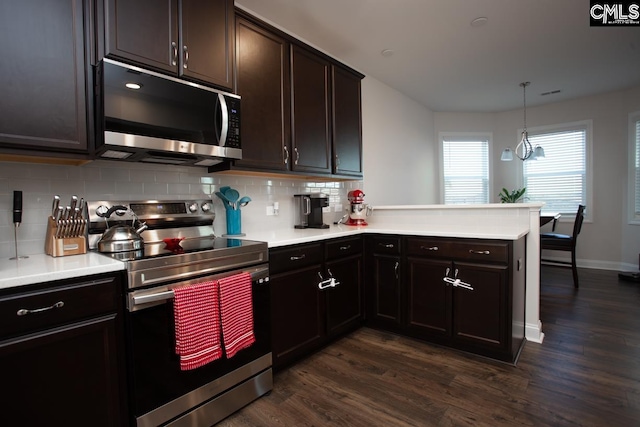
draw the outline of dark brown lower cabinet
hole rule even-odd
[[[451,262],[409,257],[407,264],[407,290],[408,296],[407,323],[406,328],[412,335],[443,342],[451,337],[452,321],[451,299],[452,295],[451,288],[445,285],[443,279],[446,269],[451,267]]]
[[[340,335],[361,326],[363,318],[362,261],[362,250],[361,237],[347,239],[339,239],[322,242],[276,248],[270,251],[270,279],[272,310],[272,348],[274,369],[281,368],[311,353]]]
[[[317,287],[320,264],[302,269],[271,276],[270,280],[272,308],[272,345],[273,363],[275,367],[284,365],[302,356],[319,347],[325,339],[323,316],[324,305]]]
[[[509,362],[515,362],[524,340],[524,308],[525,304],[524,287],[524,238],[516,241],[491,241],[472,239],[455,239],[408,237],[406,265],[407,271],[407,318],[405,329],[407,335]]]
[[[121,287],[119,276],[94,276],[86,279],[66,281],[31,290],[19,290],[14,293],[0,296],[0,373],[4,391],[0,406],[4,425],[115,426],[127,425],[124,367],[122,356]]]
[[[326,303],[326,330],[330,339],[361,326],[364,315],[364,298],[362,274],[363,268],[362,237],[357,238],[337,239],[326,242],[325,246],[326,260],[325,267],[326,275],[325,280],[333,277],[336,281],[336,287],[327,286],[323,291]]]
[[[402,323],[401,317],[402,313],[402,280],[401,237],[392,235],[382,235],[378,236],[367,236],[365,245],[366,257],[366,320],[368,325],[394,331],[400,330]]]
[[[366,324],[371,327],[382,329],[508,362],[515,362],[524,341],[525,279],[525,238],[514,241],[407,236],[373,234],[365,236],[366,306]]]

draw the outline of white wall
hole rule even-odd
[[[593,127],[592,160],[593,182],[593,203],[587,206],[589,217],[579,238],[578,264],[597,268],[637,270],[640,250],[640,226],[628,224],[626,195],[627,191],[628,118],[630,112],[640,110],[640,87],[621,91],[536,107],[527,107],[527,124],[529,128],[592,119]],[[502,149],[508,146],[514,147],[519,137],[518,132],[523,123],[522,108],[511,111],[492,114],[434,113],[435,133],[447,131],[485,132],[490,128],[493,132],[493,147],[491,160],[493,165],[493,192],[494,198],[502,187],[515,188],[522,185],[522,162],[503,162],[499,160]],[[572,222],[568,220],[560,224],[560,232],[571,233]]]
[[[438,157],[434,140],[433,113],[429,110],[397,91],[371,77],[366,77],[362,83],[362,99],[364,183],[367,203],[374,205],[437,204],[439,199],[438,184]]]

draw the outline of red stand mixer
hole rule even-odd
[[[348,192],[348,199],[350,203],[348,218],[345,224],[355,226],[366,226],[367,224],[365,218],[370,215],[372,211],[372,207],[364,203],[364,198],[365,194],[359,189]]]

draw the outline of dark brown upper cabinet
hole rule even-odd
[[[290,111],[289,84],[289,43],[283,38],[243,18],[236,18],[236,91],[242,98],[242,112],[241,131],[243,158],[235,162],[236,166],[243,168],[265,169],[277,171],[289,171]]]
[[[2,83],[2,106],[0,110],[0,146],[11,149],[28,149],[25,154],[40,155],[44,152],[60,151],[87,154],[88,140],[87,80],[85,72],[88,55],[84,29],[88,27],[88,14],[83,0],[71,0],[51,2],[38,2],[19,0],[3,0],[0,4],[0,36],[3,41],[0,45],[0,79]]]
[[[303,172],[331,173],[330,153],[331,149],[330,118],[330,95],[329,82],[331,65],[329,61],[310,51],[293,44],[291,51],[291,63],[292,137],[291,170]]]
[[[233,0],[166,0],[161,2],[157,0],[105,0],[105,55],[121,59],[227,89],[232,90],[232,73],[234,38],[234,9]]]
[[[232,170],[310,176],[329,176],[347,179],[362,177],[361,98],[361,83],[362,75],[285,33],[239,9],[236,12],[236,37],[235,90],[242,98],[241,140],[243,159],[210,167],[209,172]]]
[[[333,103],[332,107],[333,153],[333,173],[339,175],[348,175],[356,177],[362,177],[361,94],[361,77],[343,68],[333,65],[332,70],[332,97]]]

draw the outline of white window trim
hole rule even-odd
[[[640,120],[640,111],[629,113],[628,132],[628,191],[628,196],[627,200],[628,210],[628,224],[633,225],[640,225],[640,217],[635,215],[635,157],[636,155],[635,148],[636,143],[635,138],[635,122]]]
[[[444,150],[443,145],[445,139],[476,140],[481,139],[486,139],[488,142],[488,180],[489,202],[492,200],[491,192],[493,188],[493,166],[492,162],[493,154],[493,133],[489,132],[439,132],[438,136],[439,142],[439,168],[440,190],[440,204],[444,204],[445,196],[444,160],[443,155]]]
[[[585,154],[586,158],[585,171],[585,222],[593,222],[593,196],[592,192],[593,170],[592,166],[593,158],[592,152],[593,126],[593,121],[589,119],[585,120],[533,127],[529,127],[527,130],[529,134],[544,133],[549,133],[566,130],[572,130],[583,127],[586,128],[585,143]],[[574,216],[563,215],[560,219],[561,222],[574,222]],[[524,181],[524,176],[523,165],[519,165],[519,179],[522,184]],[[524,129],[518,129],[517,140],[519,140]]]

